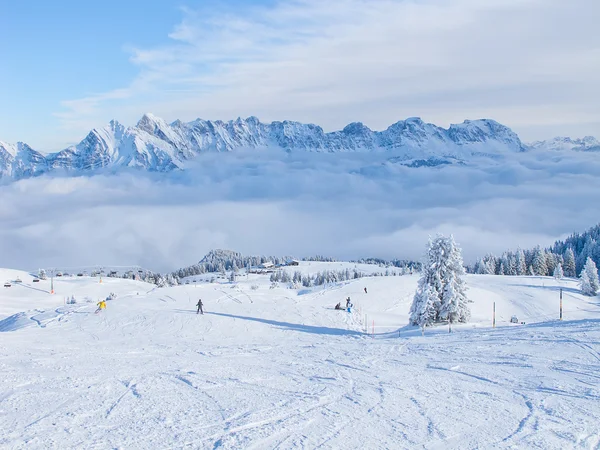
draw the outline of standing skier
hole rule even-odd
[[[203,315],[203,304],[201,299],[200,298],[197,304],[197,314],[199,313]]]
[[[364,291],[366,295],[367,293],[367,289],[365,286]]]
[[[346,307],[347,309],[350,305],[350,298],[349,296],[346,300]]]

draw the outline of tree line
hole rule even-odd
[[[527,275],[552,276],[561,271],[567,277],[580,277],[589,257],[596,266],[600,265],[600,224],[582,233],[574,233],[564,240],[558,240],[550,248],[543,248],[539,246],[529,250],[506,251],[500,256],[489,254],[480,259],[474,264],[466,267],[469,273],[503,275]]]
[[[384,272],[377,272],[366,274],[355,268],[351,269],[347,268],[344,270],[324,270],[314,274],[303,274],[299,271],[290,272],[284,269],[280,269],[273,272],[270,277],[271,283],[288,283],[293,287],[307,287],[320,286],[328,284],[358,279],[368,276],[398,276],[414,272],[409,268],[403,267],[397,269],[388,269]]]

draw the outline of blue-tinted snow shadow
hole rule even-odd
[[[197,310],[195,309],[191,310],[175,309],[173,311],[178,313],[193,314],[197,314]]]
[[[549,286],[542,286],[533,284],[529,284],[511,283],[506,286],[517,287],[521,287],[541,289],[546,290],[559,292],[561,288],[565,293],[581,294],[581,290],[575,288],[567,287],[562,287],[553,285]]]
[[[335,328],[314,326],[309,325],[297,324],[266,319],[222,313],[210,312],[206,312],[205,315],[213,315],[230,318],[257,322],[277,327],[282,330],[295,331],[313,334],[331,335],[342,336],[344,335],[349,336],[363,336],[364,333],[352,330],[347,330]]]
[[[542,322],[538,322],[525,325],[530,328],[563,327],[569,327],[578,326],[578,331],[586,331],[582,328],[597,329],[600,324],[600,319],[586,318],[588,319],[570,320],[555,320]],[[509,327],[512,329],[517,327]]]
[[[13,284],[13,287],[19,287],[33,290],[49,294],[50,292],[47,290],[42,289],[38,288],[28,285],[20,283],[17,283]]]

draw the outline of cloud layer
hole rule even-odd
[[[600,3],[595,0],[451,0],[405,1],[387,0],[277,1],[261,7],[236,4],[236,10],[221,6],[203,10],[184,10],[184,18],[173,30],[166,44],[153,48],[130,48],[132,64],[138,65],[139,75],[127,86],[82,98],[66,100],[58,116],[69,134],[83,136],[88,129],[115,118],[131,124],[148,110],[170,120],[192,120],[199,116],[210,119],[255,115],[266,121],[288,119],[317,123],[330,131],[358,119],[377,130],[399,119],[417,115],[442,126],[468,118],[491,117],[512,127],[527,140],[561,135],[600,134],[600,86],[596,81],[600,66],[600,40],[596,20],[600,15]]]
[[[167,176],[134,172],[113,176],[62,178],[41,177],[0,186],[3,207],[0,211],[0,266],[30,269],[53,266],[138,264],[151,269],[165,271],[196,262],[211,248],[229,248],[248,254],[292,254],[300,256],[323,254],[340,258],[377,257],[420,258],[428,235],[438,232],[453,233],[463,248],[468,261],[489,251],[498,252],[511,247],[551,243],[555,239],[598,223],[597,194],[600,190],[600,163],[596,154],[574,153],[529,153],[475,166],[414,169],[386,162],[382,154],[286,154],[279,151],[243,151],[230,154],[201,155],[189,171]]]

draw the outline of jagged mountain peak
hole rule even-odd
[[[586,149],[600,149],[600,143],[592,137],[568,141],[562,138],[533,144],[527,149],[511,129],[491,119],[466,120],[459,124],[453,124],[447,129],[425,122],[419,117],[411,117],[397,122],[382,131],[373,131],[361,122],[350,123],[340,131],[326,132],[319,125],[287,120],[264,123],[254,116],[226,121],[212,121],[199,118],[189,122],[178,120],[169,123],[151,113],[145,113],[134,127],[127,127],[112,119],[105,127],[93,129],[80,143],[59,152],[43,156],[23,143],[11,144],[0,142],[0,176],[14,179],[38,174],[57,169],[76,172],[95,170],[107,167],[132,167],[152,171],[168,171],[184,167],[187,161],[205,152],[229,152],[244,148],[279,148],[288,152],[389,152],[390,157],[415,160],[423,160],[450,157],[466,160],[472,155],[487,155],[510,152],[518,152],[547,145]]]
[[[370,133],[373,131],[372,130],[361,122],[352,122],[344,127],[342,131],[343,133],[348,134],[361,134]]]
[[[153,135],[157,130],[165,130],[170,127],[167,122],[151,113],[145,113],[142,117],[136,124],[136,128],[143,130]]]

